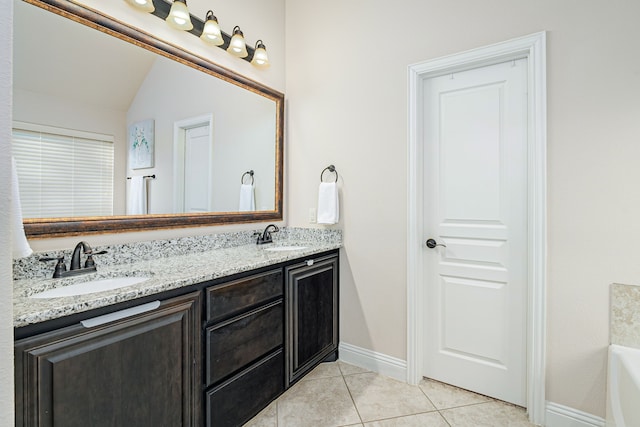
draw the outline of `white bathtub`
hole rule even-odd
[[[607,427],[640,427],[640,350],[617,345],[610,345],[608,359],[607,400]]]

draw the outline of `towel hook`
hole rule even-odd
[[[335,173],[336,177],[335,178],[335,182],[337,182],[339,176],[337,170],[336,170],[334,165],[330,165],[324,169],[323,170],[321,173],[320,181],[323,182],[323,176],[326,171],[332,172]]]
[[[253,170],[249,170],[242,175],[241,180],[241,184],[244,184],[244,179],[246,175],[250,175],[251,181],[251,185],[255,184],[254,183],[254,172]]]

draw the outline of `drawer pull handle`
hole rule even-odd
[[[85,328],[91,328],[122,319],[154,310],[160,306],[160,301],[157,300],[152,302],[129,308],[112,313],[84,320],[80,322]]]

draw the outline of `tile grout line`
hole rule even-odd
[[[452,426],[447,418],[442,414],[440,410],[437,410],[438,413],[445,422],[449,427],[453,427]]]
[[[417,415],[430,414],[438,412],[437,410],[432,410],[434,411],[420,412],[403,415],[399,415],[386,418],[378,418],[374,420],[368,421],[368,423],[373,422],[385,421],[392,420],[407,418],[417,416]],[[450,426],[450,425],[445,418],[445,422]]]
[[[339,364],[338,363],[338,368],[346,388],[352,401],[355,410],[360,420],[360,422],[364,427],[364,422],[356,404],[350,389],[349,388],[347,383],[346,382],[345,376],[341,369]]]
[[[453,410],[471,406],[477,406],[492,403],[497,401],[494,400],[490,400],[488,401],[472,403],[461,405],[454,406],[440,409],[437,409],[440,411]]]
[[[449,422],[441,412],[439,408],[435,405],[428,395],[424,389],[418,385],[417,387],[418,387],[423,394],[432,405],[435,409],[435,410],[445,422],[449,427],[451,427],[451,425]]]
[[[477,394],[475,395],[481,396],[487,399],[486,401],[472,403],[462,404],[454,406],[443,408],[437,408],[437,410],[450,427],[451,425],[448,420],[442,412],[449,411],[454,411],[466,407],[483,405],[496,402],[500,402],[505,403],[509,405],[517,406],[519,405],[514,405],[508,402],[505,402],[495,398],[477,393],[470,390],[462,389],[458,387],[436,380],[431,379],[429,378],[423,377],[423,379],[436,382],[437,383],[470,393]],[[427,397],[430,400],[426,392],[421,388],[423,392]]]

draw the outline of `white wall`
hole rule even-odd
[[[13,15],[11,2],[0,2],[0,234],[2,241],[0,248],[0,285],[2,289],[2,297],[0,297],[0,425],[7,426],[14,425],[13,327],[12,280],[10,239],[10,197],[11,193],[10,180],[11,165],[10,160],[11,99],[12,67],[12,27]]]
[[[146,119],[154,119],[155,133],[155,158],[154,167],[136,171],[128,170],[127,175],[156,174],[156,179],[149,182],[149,214],[175,213],[174,196],[177,191],[174,170],[174,122],[202,116],[212,116],[213,148],[211,162],[211,188],[212,211],[219,212],[238,211],[240,179],[244,172],[251,169],[255,171],[256,207],[260,210],[274,210],[275,189],[276,107],[275,102],[252,92],[165,58],[159,57],[149,71],[127,113],[127,125]]]
[[[406,284],[407,65],[540,31],[548,30],[548,240],[549,244],[547,400],[600,416],[604,416],[609,283],[640,283],[640,222],[639,169],[640,102],[640,28],[637,24],[640,5],[636,0],[600,1],[509,0],[444,2],[435,0],[390,2],[381,0],[344,2],[335,0],[319,3],[286,1],[288,129],[287,173],[296,179],[287,180],[288,219],[291,226],[307,225],[308,208],[314,206],[319,171],[333,162],[341,175],[345,256],[341,261],[341,341],[406,360]]]

